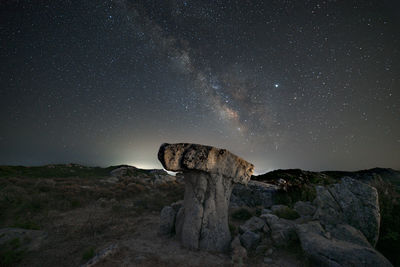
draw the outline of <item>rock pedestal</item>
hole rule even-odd
[[[158,157],[164,168],[171,171],[176,171],[183,172],[185,183],[185,191],[183,209],[179,211],[176,220],[176,233],[185,247],[192,249],[202,249],[212,251],[227,251],[230,245],[231,237],[228,224],[228,207],[233,186],[234,183],[238,183],[247,184],[251,177],[254,167],[251,163],[249,163],[226,150],[203,145],[179,143],[179,144],[162,144],[158,153]]]

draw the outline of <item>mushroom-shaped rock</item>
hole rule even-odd
[[[183,210],[183,219],[182,226],[178,228],[177,236],[180,238],[183,245],[191,249],[202,249],[212,251],[225,251],[229,250],[231,238],[228,223],[228,207],[233,186],[234,183],[238,183],[247,184],[251,177],[254,168],[253,164],[249,163],[237,156],[224,149],[219,149],[214,147],[195,144],[180,143],[176,144],[162,144],[158,153],[158,158],[166,170],[183,172],[185,183],[185,190]]]

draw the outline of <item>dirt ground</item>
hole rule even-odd
[[[214,253],[199,251],[191,251],[183,248],[175,237],[163,237],[158,235],[159,221],[159,214],[162,207],[183,198],[183,185],[178,183],[163,184],[158,186],[151,186],[135,181],[123,179],[116,181],[108,182],[103,178],[13,178],[0,179],[0,205],[1,215],[0,228],[13,227],[42,231],[46,236],[39,248],[32,251],[26,250],[12,261],[4,266],[82,266],[105,249],[112,247],[114,248],[106,257],[91,266],[233,266],[230,254]],[[253,255],[244,262],[244,266],[304,266],[303,260],[298,254],[284,250],[276,250],[273,255],[269,256],[272,261],[264,265],[264,255]],[[231,222],[237,226],[241,222]]]

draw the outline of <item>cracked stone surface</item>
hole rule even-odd
[[[185,183],[185,193],[184,197],[183,210],[178,212],[177,219],[176,232],[178,237],[184,246],[191,249],[202,249],[212,251],[228,251],[230,245],[231,237],[228,225],[228,207],[233,186],[236,183],[247,184],[251,177],[254,167],[254,165],[246,161],[224,149],[219,149],[214,147],[195,144],[178,143],[178,144],[162,144],[158,153],[158,158],[166,170],[183,172]]]
[[[379,236],[380,218],[378,196],[376,189],[368,185],[348,177],[343,177],[341,183],[331,185],[326,188],[318,186],[316,187],[317,197],[315,201],[318,207],[316,212],[314,215],[314,219],[318,219],[324,226],[334,226],[340,224],[349,224],[362,232],[368,240],[372,246],[376,245]]]

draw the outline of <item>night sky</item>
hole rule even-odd
[[[347,0],[309,1],[291,0],[257,1],[251,0],[221,1],[180,0],[36,1],[0,1],[0,164],[37,165],[51,163],[77,163],[102,166],[128,164],[144,168],[162,168],[156,157],[160,145],[165,142],[192,142],[225,148],[253,163],[257,173],[279,168],[300,168],[310,170],[355,170],[380,166],[400,169],[400,10],[398,1],[355,1]]]

